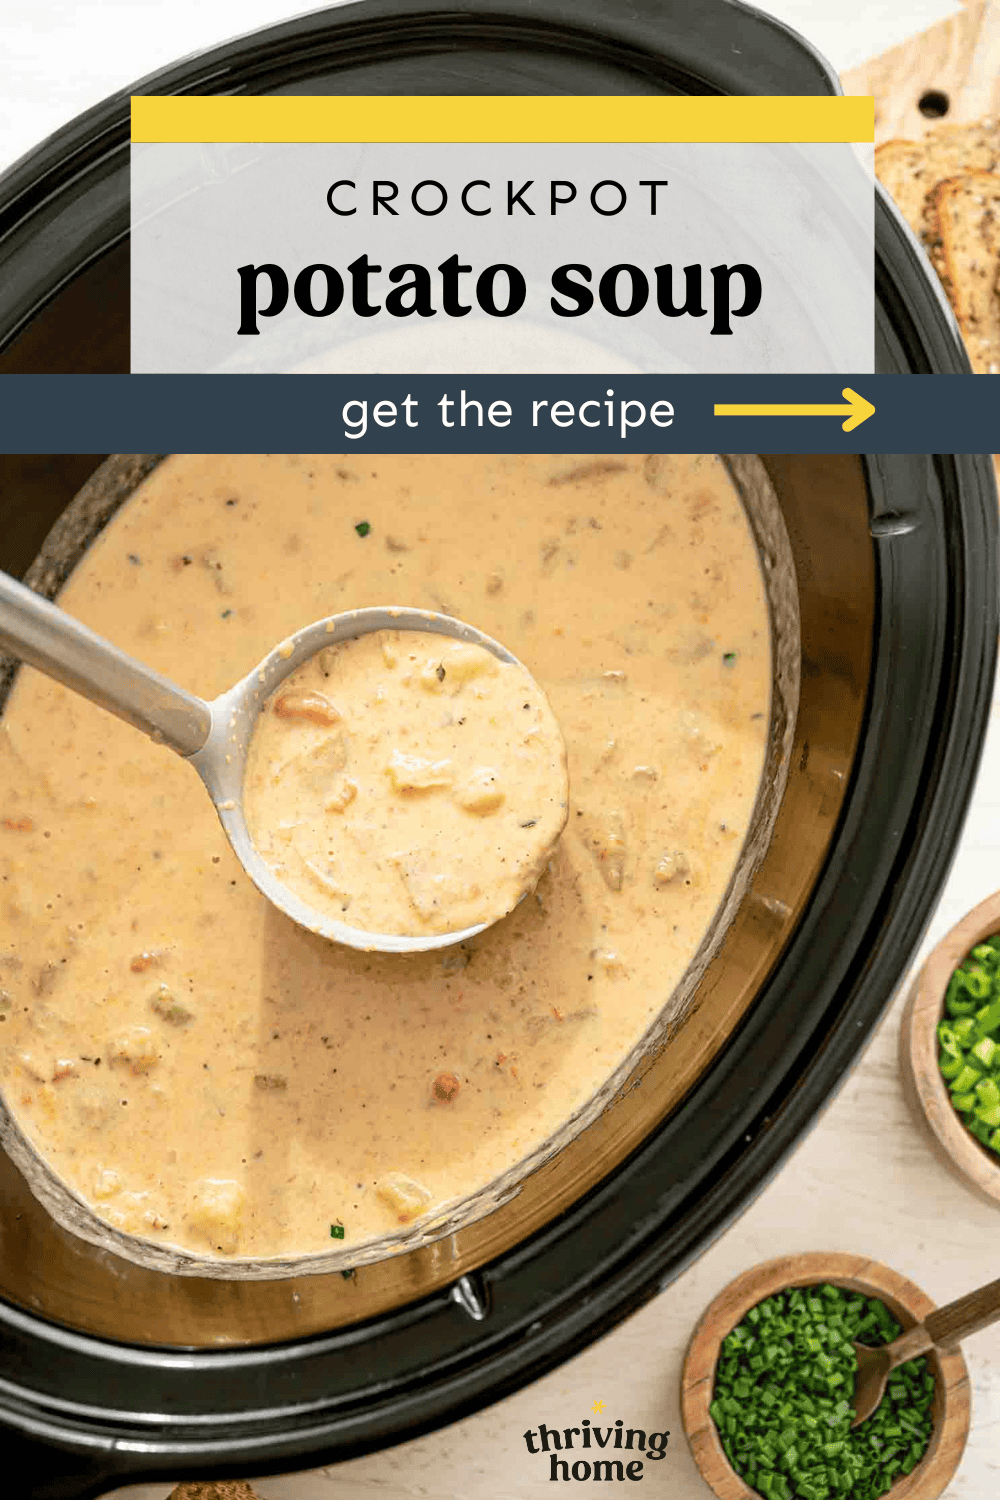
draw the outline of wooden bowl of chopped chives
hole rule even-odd
[[[926,960],[912,986],[903,1015],[900,1037],[900,1061],[904,1092],[915,1115],[924,1126],[937,1155],[954,1174],[980,1196],[1000,1205],[1000,1129],[987,1128],[982,1117],[993,1118],[974,1087],[957,1095],[959,1105],[972,1104],[963,1115],[956,1107],[950,1090],[962,1077],[946,1080],[941,1071],[939,1029],[945,1021],[963,1027],[975,1023],[1000,992],[1000,946],[993,950],[997,959],[982,966],[993,981],[989,993],[975,998],[963,990],[957,1008],[951,999],[952,981],[960,967],[980,967],[971,962],[974,950],[984,949],[1000,930],[1000,892],[988,897],[951,929]],[[988,1062],[981,1061],[985,1044],[991,1040],[973,1031],[966,1049],[964,1040],[955,1038],[956,1064],[967,1060],[981,1075],[977,1082],[1000,1093],[1000,1046]],[[969,1128],[979,1128],[979,1139]],[[944,1058],[950,1072],[951,1058]],[[997,1025],[986,1029],[997,1033]]]
[[[852,1355],[843,1353],[844,1341],[881,1342],[922,1320],[935,1305],[914,1283],[868,1258],[830,1252],[791,1255],[756,1266],[726,1287],[709,1307],[694,1330],[682,1371],[681,1410],[686,1437],[701,1475],[719,1500],[863,1500],[883,1494],[886,1477],[891,1481],[890,1500],[938,1500],[953,1478],[964,1450],[970,1424],[970,1397],[967,1368],[960,1352],[932,1354],[892,1376],[881,1408],[849,1438]],[[852,1488],[843,1489],[844,1476],[852,1477]]]

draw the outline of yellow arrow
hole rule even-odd
[[[842,394],[848,404],[715,404],[713,414],[724,416],[768,416],[772,415],[793,416],[801,415],[816,416],[847,416],[842,425],[845,432],[850,432],[875,413],[875,408],[870,402],[850,388],[845,388]]]

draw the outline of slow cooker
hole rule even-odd
[[[989,460],[978,455],[760,456],[759,469],[778,507],[796,581],[798,709],[788,728],[786,779],[766,848],[684,1018],[590,1127],[493,1214],[452,1235],[358,1272],[251,1283],[168,1276],[96,1248],[59,1227],[40,1207],[12,1162],[0,1156],[0,1335],[4,1343],[0,1410],[11,1468],[20,1460],[38,1500],[92,1496],[142,1477],[277,1472],[345,1458],[431,1430],[498,1399],[568,1358],[667,1285],[758,1192],[841,1080],[890,998],[933,908],[959,832],[989,712],[997,635],[997,499]],[[182,63],[137,86],[142,92],[834,93],[837,80],[801,40],[771,19],[731,3],[554,4],[365,0],[262,32]],[[6,373],[128,370],[128,95],[121,94],[65,129],[0,179],[0,370]],[[53,594],[94,535],[159,456],[6,461],[8,480],[0,489],[1,566]],[[877,369],[890,373],[965,372],[968,368],[952,319],[913,238],[881,191],[877,198]],[[32,479],[28,507],[12,476]],[[79,499],[66,511],[73,485],[88,474]]]
[[[765,574],[785,544],[793,565],[798,705],[794,719],[771,715],[785,779],[764,848],[739,894],[733,919],[704,968],[688,1008],[609,1099],[602,1113],[486,1217],[359,1270],[247,1282],[171,1275],[88,1243],[50,1218],[10,1158],[2,1155],[0,1323],[5,1349],[0,1415],[11,1450],[30,1445],[34,1495],[97,1496],[117,1482],[158,1474],[279,1471],[344,1457],[417,1434],[501,1397],[568,1357],[668,1284],[763,1184],[839,1082],[886,1004],[930,914],[958,833],[989,708],[997,631],[997,504],[987,460],[974,456],[761,456],[730,459],[744,495],[761,482],[780,508],[781,539],[756,531]],[[100,465],[68,507],[60,460],[6,466],[32,479],[31,523],[50,532],[26,576],[50,595],[159,455],[117,455]],[[17,569],[36,540],[18,528],[22,492],[9,482],[0,488],[4,567]],[[773,630],[786,638],[780,589],[771,599]]]

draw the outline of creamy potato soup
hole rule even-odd
[[[421,955],[367,954],[331,944],[287,920],[260,896],[235,860],[198,776],[171,752],[29,669],[21,669],[0,722],[0,1036],[5,1102],[41,1158],[103,1221],[125,1232],[206,1257],[286,1257],[360,1245],[473,1195],[539,1147],[594,1095],[652,1024],[688,966],[731,878],[754,803],[768,733],[770,630],[757,558],[745,516],[722,462],[712,457],[352,456],[172,456],[147,478],[79,564],[59,598],[65,608],[139,658],[205,697],[217,696],[301,625],[354,607],[396,603],[450,613],[489,633],[529,666],[562,728],[569,766],[569,821],[534,892],[472,942]]]
[[[505,916],[537,881],[567,818],[566,749],[550,706],[525,666],[516,661],[503,661],[481,646],[411,630],[373,632],[324,649],[295,671],[264,706],[250,743],[244,796],[248,830],[258,851],[277,878],[316,909],[365,931],[415,936],[456,932]]]

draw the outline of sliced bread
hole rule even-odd
[[[875,162],[877,175],[927,249],[935,249],[938,239],[936,219],[930,198],[937,184],[943,179],[974,170],[993,171],[1000,168],[1000,120],[987,119],[974,124],[939,126],[919,141],[891,140],[876,147]]]
[[[211,1481],[202,1483],[181,1483],[171,1493],[167,1500],[258,1500],[256,1493],[248,1483],[241,1481]]]
[[[940,237],[942,265],[947,288],[975,370],[980,373],[1000,373],[1000,218],[1000,173],[982,170],[965,172],[940,182],[931,194]]]

